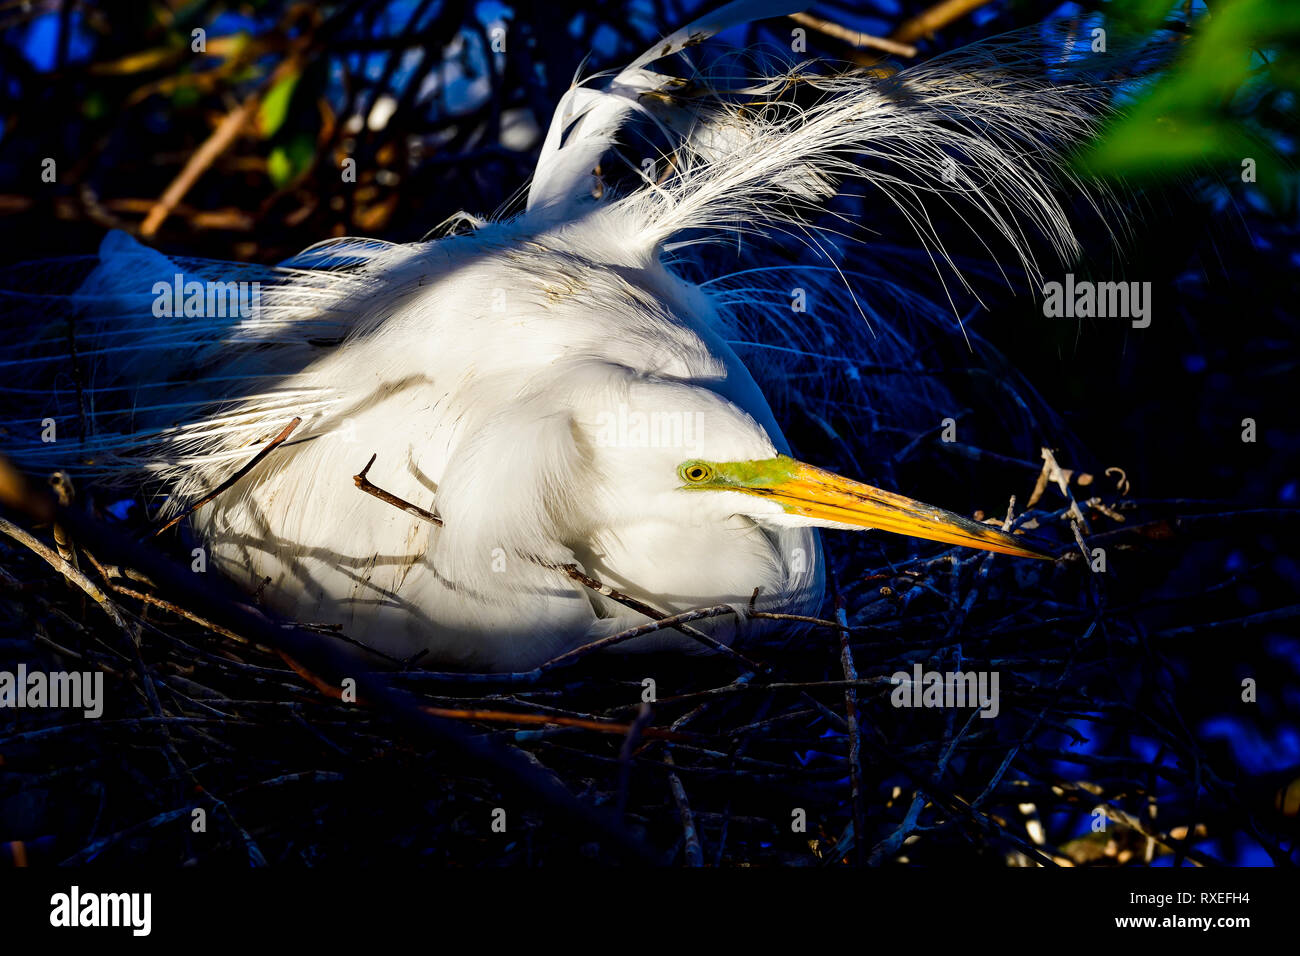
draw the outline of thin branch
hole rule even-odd
[[[0,531],[35,553],[72,583],[81,589],[99,605],[118,627],[122,629],[134,643],[138,638],[116,605],[105,592],[81,571],[29,533],[3,518],[0,518]]]
[[[990,0],[943,0],[906,21],[891,35],[891,39],[900,43],[909,43],[925,38],[954,21],[986,4]]]
[[[456,720],[519,724],[552,725],[626,736],[632,732],[634,724],[611,721],[569,717],[560,715],[540,713],[526,713],[481,709],[457,709],[423,706],[423,711],[434,716]],[[684,741],[699,740],[698,735],[683,733],[644,725],[638,732],[645,737],[669,740]]]
[[[677,808],[683,831],[684,853],[687,866],[693,868],[703,867],[704,863],[703,850],[699,834],[685,790],[675,769],[668,772],[668,781],[670,790]],[[671,748],[665,753],[664,764],[670,768],[675,768]]]
[[[813,30],[856,47],[866,47],[907,58],[914,58],[917,54],[917,49],[913,45],[852,30],[837,23],[806,13],[789,14],[790,19]]]
[[[858,711],[858,702],[855,683],[858,676],[849,639],[850,635],[844,602],[832,572],[830,576],[837,620],[841,627],[839,635],[841,666],[847,684],[844,691],[845,714],[850,740],[849,757],[852,813],[855,833],[854,848],[855,860],[860,867],[866,862],[865,847],[866,818],[862,789],[861,736]]]
[[[432,512],[419,507],[371,483],[368,478],[368,472],[378,457],[376,452],[371,457],[362,470],[357,474],[353,476],[353,481],[358,489],[406,513],[438,526],[443,526],[443,521],[439,516]]]

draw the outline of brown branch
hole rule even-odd
[[[426,521],[437,526],[443,526],[443,521],[439,516],[432,512],[419,507],[371,483],[367,476],[370,469],[377,458],[377,453],[374,453],[360,473],[353,476],[353,481],[358,489],[408,514]]]
[[[33,552],[94,600],[123,632],[135,642],[136,636],[116,605],[106,593],[81,571],[29,533],[3,518],[0,518],[0,531]]]
[[[902,57],[911,58],[917,56],[917,49],[913,45],[852,30],[834,22],[806,13],[789,14],[790,19],[813,30],[856,47],[867,47]]]
[[[925,38],[954,21],[986,4],[989,0],[940,0],[942,1],[906,21],[892,34],[890,39],[899,43],[909,43]]]
[[[421,710],[433,716],[455,720],[542,725],[548,724],[627,736],[632,730],[634,725],[612,721],[569,717],[561,715],[540,713],[525,713],[480,709],[452,709],[429,706],[423,706]],[[660,728],[646,726],[638,730],[641,736],[670,740],[687,741],[700,739],[695,735],[682,733]]]
[[[96,569],[107,586],[116,593],[168,611],[202,626],[208,630],[241,644],[250,644],[247,639],[168,600],[118,584],[111,580],[109,570],[99,563],[93,555],[87,551],[85,556]]]
[[[140,228],[140,234],[147,239],[153,237],[161,225],[207,169],[232,143],[257,112],[261,95],[254,93],[245,99],[241,105],[223,118],[205,142],[191,156],[182,169],[155,203]]]
[[[682,627],[685,622],[715,617],[735,612],[731,605],[716,605],[710,607],[694,609],[669,616],[660,615],[653,621],[626,629],[616,634],[602,638],[560,655],[540,666],[542,672],[569,664],[594,652],[651,632],[667,628],[679,629],[689,634],[693,630]]]

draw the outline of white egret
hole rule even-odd
[[[253,470],[188,518],[213,564],[284,615],[329,625],[389,655],[472,669],[519,670],[647,619],[556,569],[568,565],[665,613],[724,602],[792,612],[814,612],[824,587],[817,528],[877,529],[1023,557],[1042,556],[1014,535],[794,460],[764,394],[718,331],[720,305],[711,289],[685,280],[674,266],[698,238],[804,233],[806,216],[854,177],[903,210],[934,259],[946,254],[924,210],[927,200],[960,208],[983,233],[999,236],[1032,276],[1031,232],[1059,255],[1075,252],[1072,232],[1052,189],[1061,149],[1091,129],[1097,97],[1089,86],[1062,87],[1024,73],[1021,40],[914,67],[883,81],[860,72],[820,77],[799,69],[729,90],[653,71],[651,65],[733,22],[797,9],[797,3],[735,3],[667,38],[620,73],[575,85],[556,110],[523,213],[445,239],[406,245],[343,239],[312,248],[276,272],[251,315],[222,322],[205,313],[162,321],[100,317],[91,360],[115,364],[94,383],[102,396],[151,374],[152,385],[134,391],[132,427],[99,431],[82,454],[110,469],[145,471],[162,480],[173,511],[211,491],[296,416],[303,424]],[[116,233],[81,292],[89,299],[134,303],[182,267]],[[664,138],[669,171],[619,192],[596,172],[630,121],[646,122]],[[441,525],[358,489],[352,478],[374,454],[366,479],[400,501],[437,513]],[[620,649],[698,646],[683,634],[663,629]],[[25,461],[70,466],[63,448],[33,444]],[[722,618],[699,624],[724,643],[734,640],[742,624]],[[240,280],[242,276],[209,264],[192,267],[184,278]],[[197,381],[166,383],[183,366]]]

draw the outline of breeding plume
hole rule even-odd
[[[877,320],[871,293],[836,271],[834,250],[796,281],[778,267],[748,269],[742,284],[725,275],[686,278],[703,242],[797,241],[824,250],[813,221],[824,203],[848,184],[902,211],[914,229],[913,243],[942,265],[947,255],[926,208],[947,205],[1019,270],[1035,277],[1034,247],[1060,257],[1075,253],[1072,231],[1054,193],[1062,178],[1061,150],[1089,132],[1098,108],[1095,87],[1054,83],[1039,74],[1026,40],[1012,38],[885,76],[797,66],[746,81],[667,69],[686,62],[683,49],[735,22],[787,12],[797,3],[734,3],[666,38],[621,72],[578,82],[558,104],[522,212],[492,222],[465,215],[455,235],[405,246],[356,239],[325,242],[272,270],[170,259],[114,232],[79,289],[78,355],[95,372],[76,395],[66,380],[67,333],[61,324],[8,366],[24,370],[24,391],[55,387],[55,411],[12,422],[7,447],[31,471],[74,468],[159,489],[173,515],[219,486],[297,418],[302,422],[249,472],[186,519],[212,566],[244,585],[266,606],[304,622],[338,625],[349,638],[395,657],[470,669],[523,669],[647,619],[606,591],[611,587],[664,613],[722,603],[810,614],[823,596],[823,567],[816,528],[875,529],[1024,557],[1040,556],[1017,536],[795,460],[768,401],[725,337],[741,311],[798,340],[816,320],[818,342],[863,335],[888,344],[898,333]],[[817,319],[787,308],[794,284],[844,308]],[[619,646],[626,651],[698,646],[686,636],[666,629]],[[725,643],[759,622],[720,618],[700,624]],[[46,417],[72,435],[87,420],[83,439],[43,444],[37,436]],[[241,289],[247,309],[213,309],[216,284],[228,302]],[[650,164],[623,154],[653,140]],[[608,586],[603,593],[576,580],[568,567]]]

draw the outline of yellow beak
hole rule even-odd
[[[877,529],[900,534],[1022,557],[1052,560],[1052,556],[999,529],[928,504],[845,478],[831,472],[794,460],[788,478],[766,485],[734,488],[780,502],[787,512],[827,523]]]

